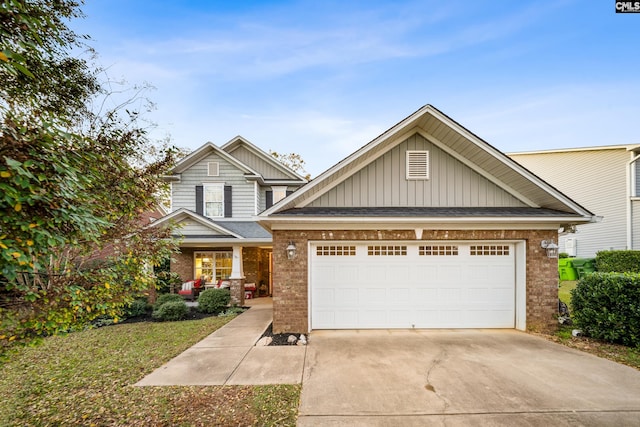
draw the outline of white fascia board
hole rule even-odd
[[[179,245],[181,247],[188,247],[211,248],[235,246],[252,247],[264,246],[272,244],[272,239],[252,239],[248,240],[230,239],[216,239],[196,238],[192,238],[177,236],[182,239]]]
[[[507,224],[485,223],[431,223],[419,222],[417,223],[361,223],[339,224],[333,223],[313,224],[315,225],[297,223],[285,225],[286,224],[272,224],[270,231],[272,232],[280,230],[298,230],[303,231],[307,230],[322,231],[357,230],[452,230],[529,230],[533,229],[540,230],[559,230],[559,223],[513,223]]]
[[[623,144],[621,145],[597,146],[585,147],[563,148],[553,149],[537,150],[517,152],[510,152],[505,154],[509,156],[530,155],[573,152],[592,151],[614,150],[619,149],[630,151],[632,151],[640,147],[636,144]]]
[[[589,223],[591,218],[584,217],[579,219],[573,216],[571,217],[528,217],[524,218],[510,217],[467,217],[463,218],[447,217],[425,217],[421,218],[411,217],[404,218],[392,217],[374,217],[340,218],[314,217],[302,218],[285,217],[279,218],[271,217],[261,220],[260,224],[271,230],[298,229],[319,229],[338,226],[349,229],[376,228],[388,229],[392,228],[413,229],[417,227],[432,228],[439,226],[452,227],[450,226],[470,225],[474,227],[487,226],[504,229],[506,224],[510,227],[519,223],[530,228],[549,227],[558,229],[561,224],[576,224]]]

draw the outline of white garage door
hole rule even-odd
[[[310,244],[310,297],[312,329],[414,328],[515,328],[515,266],[514,245],[509,243],[481,242],[466,243],[448,242],[426,243],[371,242],[366,243],[324,242]]]

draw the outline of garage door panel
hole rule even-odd
[[[315,250],[311,250],[310,264],[311,268],[311,329],[370,328],[487,328],[491,327],[510,328],[515,326],[515,263],[513,245],[477,244],[462,244],[430,246],[412,243],[403,245],[378,243],[368,252],[369,243],[353,244],[352,256],[315,256]]]
[[[349,306],[360,303],[359,295],[361,291],[356,287],[350,287],[344,286],[342,287],[338,287],[335,292],[336,299],[333,303],[339,306],[345,305]]]
[[[387,289],[379,287],[374,288],[368,287],[370,288],[365,288],[364,294],[362,300],[366,303],[380,304],[384,304],[387,300]]]
[[[404,288],[398,288],[393,290],[388,296],[390,303],[395,305],[398,304],[411,304],[411,290],[406,287]]]
[[[333,288],[325,289],[316,289],[313,293],[313,298],[319,308],[322,307],[331,307],[337,303],[335,295],[335,291]]]

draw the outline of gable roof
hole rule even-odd
[[[594,221],[594,215],[586,209],[498,150],[431,105],[427,104],[325,172],[289,197],[284,199],[259,215],[263,223],[281,216],[292,216],[296,210],[305,209],[310,216],[323,216],[318,210],[309,208],[310,204],[411,136],[417,133],[444,151],[521,201],[530,208],[561,212],[564,220],[572,220],[577,223]],[[508,211],[504,211],[502,217],[508,215]],[[414,217],[424,217],[417,213]]]
[[[583,147],[565,148],[553,149],[537,150],[517,152],[511,152],[505,154],[508,156],[513,156],[537,154],[565,153],[572,152],[595,151],[613,150],[640,151],[640,145],[636,144],[625,144],[621,145],[620,144],[616,145],[611,145],[595,146]]]
[[[290,180],[299,185],[308,182],[305,178],[296,173],[278,161],[272,156],[268,154],[241,136],[237,136],[221,147],[221,149],[233,156],[233,152],[242,147],[246,148],[249,151],[255,156],[268,164],[272,167],[276,169],[289,178],[289,180],[272,180],[265,177],[265,181],[269,183],[275,183],[271,181],[278,181],[284,184],[289,183]]]
[[[170,174],[177,174],[181,173],[208,156],[209,154],[213,152],[241,170],[249,177],[259,178],[260,174],[234,157],[211,142],[207,142],[196,150],[194,151],[178,162],[170,172]]]
[[[216,221],[197,214],[190,210],[182,208],[171,213],[152,223],[149,227],[156,227],[186,221],[194,221],[210,232],[200,232],[188,234],[184,233],[176,233],[176,237],[181,237],[181,241],[180,246],[203,246],[210,247],[231,246],[237,244],[241,244],[244,246],[257,246],[272,243],[272,235],[254,221],[242,221],[224,220]]]

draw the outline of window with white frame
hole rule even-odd
[[[229,278],[232,270],[232,252],[222,251],[198,251],[194,253],[194,278],[204,277],[206,283],[213,283],[219,280],[225,280]]]
[[[272,186],[273,198],[273,202],[274,204],[285,198],[286,196],[287,187],[285,186]]]
[[[203,211],[205,216],[211,218],[224,216],[224,184],[220,183],[214,184],[204,184],[204,190],[203,199],[204,207]]]

